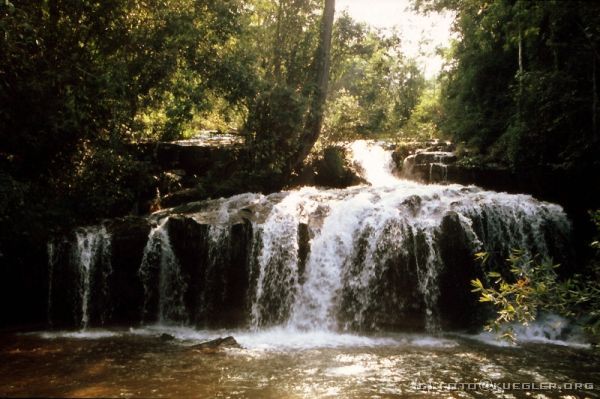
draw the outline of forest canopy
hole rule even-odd
[[[456,13],[454,29],[459,36],[449,51],[447,68],[439,78],[443,87],[441,101],[443,116],[439,126],[445,134],[458,142],[463,141],[496,161],[501,161],[517,169],[543,165],[554,165],[558,167],[588,166],[596,161],[599,137],[598,114],[598,64],[600,60],[600,6],[597,2],[550,0],[497,0],[491,1],[417,0],[415,6],[424,11],[448,9]]]
[[[206,197],[248,190],[273,191],[285,186],[313,148],[357,137],[399,140],[439,137],[453,139],[481,162],[498,163],[518,171],[535,166],[598,170],[598,71],[600,35],[600,9],[598,3],[585,1],[461,0],[414,0],[413,5],[422,12],[449,10],[455,14],[455,41],[443,51],[447,63],[437,79],[426,80],[417,61],[402,53],[402,36],[355,21],[339,9],[333,24],[333,0],[172,0],[82,0],[0,1],[0,221],[29,227],[24,229],[92,221],[98,218],[141,212],[140,202],[156,196],[157,180],[146,162],[130,152],[132,144],[188,138],[205,129],[229,132],[240,137],[243,143],[230,178],[209,177],[199,189]]]

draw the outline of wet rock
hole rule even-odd
[[[151,225],[147,219],[136,217],[128,217],[111,221],[106,227],[111,237],[111,257],[112,271],[108,278],[110,297],[110,314],[106,322],[112,324],[128,323],[132,320],[139,320],[144,303],[144,289],[138,274]]]
[[[443,218],[437,238],[439,245],[441,258],[444,264],[439,277],[439,287],[440,291],[439,304],[442,325],[444,329],[451,330],[475,328],[483,324],[485,316],[477,295],[471,292],[470,281],[476,278],[483,278],[483,269],[475,260],[470,240],[461,224],[458,214],[451,212]]]
[[[310,251],[310,235],[309,228],[308,224],[304,223],[300,223],[298,227],[298,267],[299,283],[303,284],[305,280],[305,275],[306,264]]]
[[[430,151],[423,151],[407,156],[402,163],[402,173],[403,177],[415,180],[429,183],[438,182],[446,182],[448,179],[448,173],[449,167],[453,165],[457,160],[456,156],[453,152]]]
[[[406,206],[413,216],[417,216],[422,204],[422,198],[417,195],[412,195],[407,198],[407,199],[403,201],[402,205]]]
[[[425,304],[423,300],[423,295],[419,292],[418,263],[423,261],[422,256],[425,244],[422,235],[407,232],[406,240],[397,245],[404,247],[407,251],[390,251],[383,261],[375,265],[368,255],[369,249],[369,237],[372,231],[366,230],[357,241],[351,264],[343,277],[345,285],[352,284],[365,268],[374,267],[378,269],[377,278],[373,279],[367,288],[375,301],[367,300],[355,290],[347,289],[342,291],[340,311],[338,317],[338,322],[343,329],[353,331],[424,331],[426,322],[425,317]],[[393,231],[401,227],[397,221],[392,221],[384,227],[383,236],[389,234],[390,240],[387,245],[394,245],[391,241],[394,236]]]
[[[165,333],[164,333],[159,336],[159,340],[163,342],[167,342],[172,341],[176,339],[173,335]]]
[[[173,248],[181,267],[181,275],[188,286],[184,299],[186,310],[191,322],[199,326],[213,328],[224,328],[244,325],[247,321],[249,269],[252,235],[252,225],[242,220],[238,223],[230,223],[217,226],[199,222],[192,217],[179,215],[170,217],[168,224],[169,234]]]
[[[235,340],[233,336],[228,336],[223,338],[219,338],[191,346],[191,350],[204,353],[215,353],[223,349],[237,349],[242,348],[240,344]]]

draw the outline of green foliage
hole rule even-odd
[[[48,234],[51,229],[96,221],[100,218],[139,212],[139,205],[153,196],[156,183],[152,180],[148,165],[133,159],[126,144],[139,139],[172,139],[181,137],[197,116],[208,115],[214,111],[235,108],[243,114],[247,98],[254,98],[256,79],[252,79],[253,55],[245,52],[237,38],[244,33],[248,11],[243,0],[212,1],[206,0],[160,1],[123,0],[97,1],[49,0],[45,1],[0,2],[0,162],[1,189],[0,193],[0,218],[7,227],[0,232],[0,253],[15,243],[26,246],[28,236]]]
[[[263,92],[258,96],[250,110],[249,118],[245,127],[246,143],[250,156],[249,163],[250,179],[257,182],[262,182],[267,189],[275,189],[282,184],[289,170],[289,155],[297,148],[300,135],[304,126],[304,117],[306,110],[306,99],[288,87],[275,86],[269,90]]]
[[[24,2],[12,7],[1,5],[0,11],[3,15],[0,27],[4,39],[1,46],[0,125],[1,139],[4,150],[37,167],[34,173],[48,168],[52,162],[68,162],[81,140],[92,139],[105,135],[139,137],[145,128],[134,120],[147,112],[163,112],[166,116],[165,123],[157,134],[165,138],[177,137],[184,122],[190,119],[193,110],[207,108],[203,93],[210,90],[230,95],[234,100],[248,93],[243,82],[224,76],[237,68],[230,55],[236,51],[230,37],[239,30],[236,20],[241,11],[238,2],[187,1],[173,2],[112,1],[108,2],[51,0],[47,2]]]
[[[276,1],[254,0],[249,2],[253,10],[250,16],[247,34],[241,38],[245,52],[253,54],[258,62],[255,66],[255,73],[262,79],[279,86],[286,85],[293,90],[298,90],[304,88],[311,82],[313,70],[312,64],[315,50],[317,46],[319,29],[320,15],[323,5],[321,1],[313,0],[282,0]]]
[[[510,323],[528,324],[536,319],[540,312],[545,311],[552,312],[582,323],[589,334],[596,339],[600,338],[600,265],[597,254],[596,259],[590,263],[585,271],[561,280],[556,270],[559,266],[554,264],[549,260],[530,259],[524,252],[514,249],[507,261],[511,275],[504,276],[494,270],[486,275],[491,283],[487,287],[480,279],[472,280],[473,291],[479,294],[480,302],[492,304],[496,311],[496,317],[486,325],[486,330],[499,333],[501,337],[515,342],[516,338]],[[476,256],[483,264],[488,257],[486,253],[481,253]]]
[[[153,181],[146,164],[137,160],[123,149],[116,148],[108,143],[100,143],[94,146],[89,142],[84,142],[72,162],[73,168],[66,175],[56,182],[56,186],[59,191],[60,197],[80,221],[92,218],[96,215],[116,216],[131,213],[139,200],[152,193]]]
[[[373,28],[355,21],[346,13],[342,13],[335,22],[333,34],[331,69],[331,79],[323,134],[325,141],[333,141],[361,136],[371,136],[383,133],[397,133],[406,123],[417,106],[425,86],[425,81],[415,61],[404,57],[400,47],[400,38],[396,35],[386,35]]]
[[[440,137],[439,125],[442,118],[443,112],[440,102],[440,91],[435,86],[424,89],[406,124],[401,128],[401,134],[403,138],[410,138],[420,140],[428,140]]]
[[[338,92],[336,97],[328,102],[323,129],[323,142],[334,142],[346,140],[355,136],[366,123],[365,118],[366,117],[364,108],[362,108],[357,97],[343,89]]]
[[[600,9],[597,2],[552,0],[548,1],[498,0],[483,2],[472,0],[418,0],[415,6],[425,10],[451,9],[457,13],[455,28],[460,38],[453,46],[446,70],[439,80],[443,86],[443,115],[440,125],[443,132],[455,140],[476,147],[494,161],[500,161],[517,169],[550,164],[571,164],[576,158],[598,149],[599,137],[598,125],[599,89],[597,84],[600,47]]]

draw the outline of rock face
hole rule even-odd
[[[170,218],[168,227],[174,253],[179,261],[184,279],[189,284],[184,299],[188,321],[198,326],[209,327],[234,327],[247,323],[247,310],[249,305],[247,301],[249,282],[250,257],[252,241],[252,226],[245,222],[216,227],[212,225],[199,223],[192,218],[181,216]]]
[[[426,183],[443,182],[449,181],[448,174],[449,167],[455,164],[457,158],[454,152],[454,147],[450,142],[434,141],[422,143],[410,143],[398,146],[392,154],[397,170],[401,171],[401,176],[405,178],[411,179]]]
[[[138,320],[142,314],[143,298],[143,288],[137,273],[150,228],[149,222],[144,218],[130,218],[112,220],[105,229],[109,241],[102,247],[99,243],[100,228],[89,229],[86,234],[76,231],[69,235],[60,237],[48,244],[52,247],[52,257],[49,261],[49,266],[47,318],[54,327],[84,326],[86,322],[92,325],[128,323],[132,320]],[[90,257],[90,262],[83,268],[81,262]],[[83,320],[84,306],[87,320]],[[83,297],[87,291],[87,298]]]
[[[184,174],[191,175],[204,173],[216,164],[225,165],[229,164],[234,160],[236,153],[241,147],[241,143],[230,143],[226,145],[222,143],[203,143],[196,140],[191,141],[144,143],[137,144],[132,146],[134,151],[144,158],[166,171],[181,171],[175,174],[181,175]]]
[[[470,239],[461,225],[460,216],[456,213],[450,213],[443,218],[438,235],[440,244],[440,255],[446,265],[440,275],[440,288],[439,309],[440,313],[445,315],[445,328],[450,329],[478,328],[485,321],[481,314],[469,312],[473,309],[478,309],[478,298],[471,293],[470,281],[476,278],[485,281],[484,270],[475,260],[469,243]]]

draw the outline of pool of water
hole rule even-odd
[[[280,329],[260,331],[201,331],[185,328],[148,327],[144,328],[63,332],[2,333],[0,347],[0,396],[93,397],[300,398],[389,398],[404,397],[441,398],[600,397],[600,360],[595,349],[563,342],[527,343],[516,346],[499,345],[485,337],[448,334],[437,336],[395,334],[368,336],[322,332],[305,333]],[[233,334],[243,349],[223,349],[217,353],[199,353],[189,347],[205,340]],[[159,338],[164,332],[175,338],[167,341]]]

